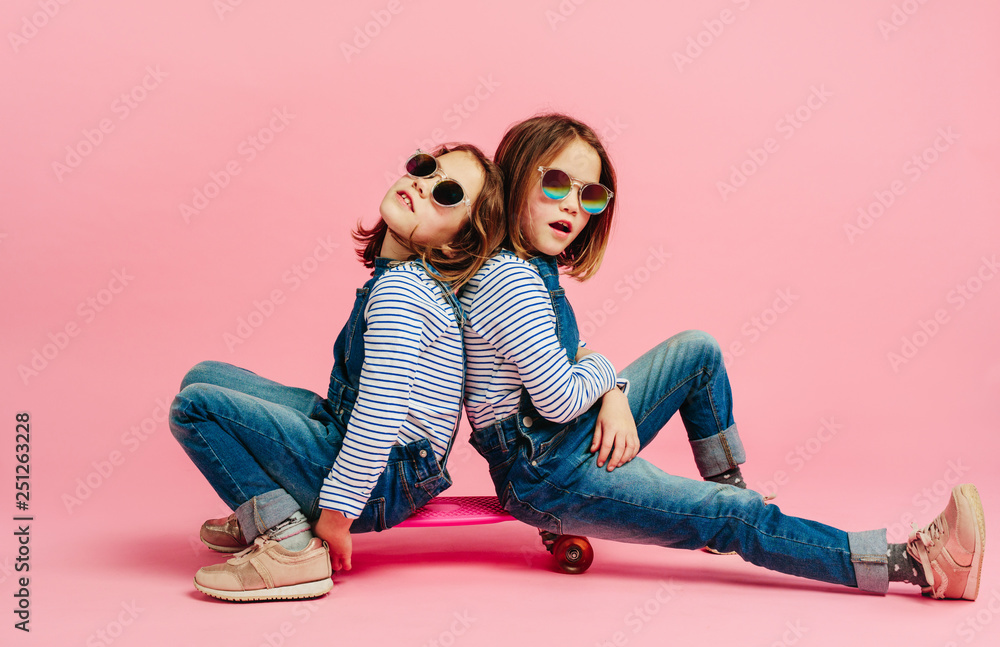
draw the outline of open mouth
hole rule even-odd
[[[413,203],[411,197],[407,193],[403,191],[398,191],[397,195],[400,199],[407,207],[413,213]]]
[[[550,227],[556,230],[567,234],[571,232],[571,227],[569,223],[565,221],[558,221],[556,222],[550,223]]]

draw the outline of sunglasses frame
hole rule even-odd
[[[407,169],[406,174],[410,177],[417,179],[428,179],[440,175],[441,179],[436,182],[431,189],[431,197],[434,202],[440,206],[446,208],[450,208],[457,207],[463,204],[471,209],[471,203],[467,192],[464,188],[458,181],[447,176],[437,161],[437,158],[421,149],[417,149],[407,160],[404,166],[405,170],[409,165],[410,161],[419,156],[426,156],[434,161],[435,166],[433,171],[427,175],[421,176],[410,173]],[[445,204],[439,201],[435,195],[435,189],[444,182],[454,183],[462,192],[462,199],[454,204]]]
[[[579,185],[578,194],[578,202],[582,210],[591,215],[599,215],[605,211],[614,195],[612,191],[599,182],[590,182],[586,183],[572,176],[561,169],[553,167],[539,166],[537,170],[541,173],[540,183],[542,187],[543,193],[545,193],[544,184],[544,176],[549,171],[558,171],[566,175],[570,181],[569,191],[561,198],[553,198],[545,194],[549,199],[558,200],[562,200],[566,198],[572,190],[574,185]],[[607,194],[607,200],[601,210],[594,212],[589,211],[583,207],[582,193],[585,188],[594,185],[598,186],[604,189]]]

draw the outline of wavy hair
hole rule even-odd
[[[617,193],[615,170],[609,156],[597,135],[589,126],[564,114],[550,113],[529,118],[510,127],[499,144],[494,159],[502,171],[506,188],[505,204],[507,223],[507,236],[503,245],[523,257],[539,255],[526,238],[522,225],[527,216],[527,203],[531,192],[540,181],[537,167],[546,166],[569,144],[576,139],[586,142],[597,152],[601,162],[600,183]],[[558,265],[568,268],[569,276],[582,281],[594,275],[600,266],[610,235],[616,200],[613,196],[603,213],[590,217],[587,225],[576,238],[557,258]]]
[[[506,234],[506,222],[504,214],[504,196],[502,175],[498,166],[488,159],[478,147],[470,144],[454,144],[441,146],[431,154],[436,157],[452,152],[466,152],[474,156],[481,166],[484,174],[483,186],[476,199],[472,204],[469,217],[446,249],[419,244],[410,237],[405,239],[390,231],[382,218],[372,228],[365,228],[359,221],[352,235],[358,244],[357,255],[366,267],[373,267],[388,232],[401,244],[413,252],[412,258],[420,258],[439,272],[443,279],[450,282],[455,289],[466,283],[501,246]]]

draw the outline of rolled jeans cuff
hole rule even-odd
[[[888,546],[886,536],[886,529],[847,533],[851,555],[850,559],[854,568],[857,587],[863,591],[884,595],[887,593],[889,581],[888,572]]]
[[[294,498],[283,489],[275,489],[254,497],[242,504],[236,509],[235,513],[246,542],[250,544],[260,535],[282,522],[300,509]]]
[[[692,448],[697,466],[702,477],[707,478],[721,474],[736,467],[746,461],[745,449],[739,436],[735,423],[727,429],[710,437],[691,441]]]

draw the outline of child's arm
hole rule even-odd
[[[364,336],[365,358],[359,383],[359,394],[352,413],[341,450],[321,488],[319,505],[324,511],[317,525],[318,533],[330,544],[332,561],[335,550],[349,569],[351,545],[348,534],[350,523],[361,514],[375,485],[385,468],[389,454],[409,413],[410,397],[418,361],[428,338],[434,338],[438,332],[428,329],[428,299],[414,292],[428,289],[405,271],[387,273],[374,285],[365,314],[367,329]]]
[[[353,519],[345,516],[342,512],[329,509],[324,509],[314,527],[314,533],[328,543],[332,570],[351,570],[352,541],[350,534],[350,529]]]
[[[578,350],[579,361],[574,364],[570,362],[556,335],[552,305],[548,293],[536,271],[526,262],[515,259],[504,259],[491,268],[478,283],[470,313],[472,327],[502,355],[516,365],[522,382],[539,413],[547,419],[560,423],[569,421],[582,414],[616,384],[614,366],[603,356],[585,349]]]

